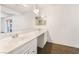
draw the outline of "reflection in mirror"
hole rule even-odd
[[[2,4],[1,7],[1,17],[0,18],[1,18],[0,22],[1,20],[0,27],[0,33],[3,34],[9,34],[20,33],[27,32],[35,30],[37,30],[35,22],[35,17],[36,15],[33,11],[34,7],[33,6],[35,5],[32,5],[26,4],[26,7],[21,4]],[[9,33],[10,32],[12,33]]]
[[[1,18],[1,33],[12,32],[12,19]]]
[[[6,13],[3,13],[2,11],[1,22],[1,33],[13,32],[12,31],[12,16],[10,16]]]

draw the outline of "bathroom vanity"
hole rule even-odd
[[[15,37],[8,37],[4,39],[1,39],[0,42],[0,53],[11,54],[37,54],[37,47],[39,47],[43,48],[47,41],[47,37],[46,39],[47,35],[47,30],[39,30],[41,31],[36,30],[34,31],[33,31],[26,33],[21,33],[17,35],[19,36]]]

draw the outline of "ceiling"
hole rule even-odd
[[[41,10],[45,8],[49,8],[50,7],[55,6],[57,5],[49,4],[2,4],[2,6],[7,7],[9,9],[11,9],[17,12],[25,14],[26,13],[29,11],[33,11],[35,8],[39,8],[39,10]],[[7,13],[12,14],[10,12]],[[5,9],[4,8],[4,10],[5,10]]]
[[[27,5],[23,4],[25,5],[21,4],[2,4],[2,6],[4,6],[8,8],[12,9],[17,12],[23,13],[33,10],[33,5],[28,4],[30,5],[25,4]]]

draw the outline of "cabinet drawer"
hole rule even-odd
[[[37,53],[36,49],[30,49],[29,52],[29,54],[36,54]]]
[[[24,54],[37,54],[37,48],[33,49],[34,48],[30,48],[30,49],[24,52]]]

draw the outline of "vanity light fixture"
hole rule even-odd
[[[40,12],[39,7],[36,3],[33,7],[33,12],[37,15],[39,15],[39,10]]]
[[[25,7],[28,5],[25,4],[21,4]]]
[[[27,8],[28,8],[30,7],[26,4],[23,4],[21,5]]]
[[[39,10],[38,5],[34,5],[32,6],[30,5],[24,4],[21,5],[27,8],[32,8],[33,7],[33,9],[32,9],[35,14],[38,15],[39,14]]]
[[[33,12],[38,15],[39,13],[39,9],[34,9],[34,11]]]

